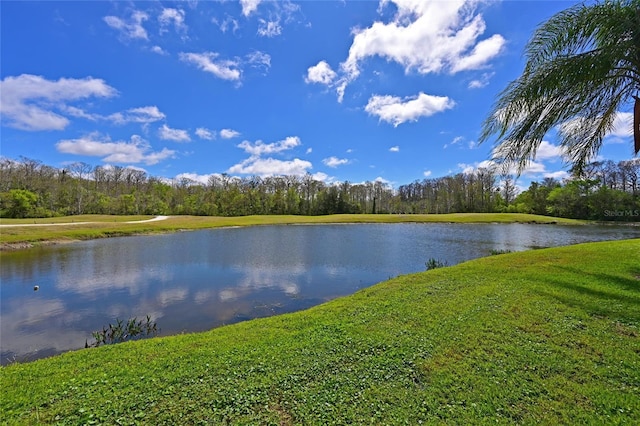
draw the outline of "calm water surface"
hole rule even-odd
[[[433,258],[453,264],[490,254],[491,249],[516,251],[591,241],[640,238],[640,228],[624,226],[578,226],[503,224],[365,224],[357,225],[269,226],[196,231],[155,236],[128,237],[89,241],[3,254],[1,268],[0,331],[1,363],[5,364],[14,360],[30,360],[81,347],[94,331],[119,319],[150,315],[161,329],[160,335],[207,330],[220,325],[307,308],[401,274],[424,271],[426,260]]]

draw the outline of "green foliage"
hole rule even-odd
[[[638,290],[640,283],[640,247],[637,240],[582,245],[493,256],[419,274],[402,276],[302,312],[245,322],[205,332],[129,342],[70,353],[25,364],[13,364],[0,370],[0,416],[6,424],[416,424],[640,424],[640,405],[638,355],[640,351],[640,318]]]
[[[116,324],[110,324],[99,331],[92,332],[94,341],[91,345],[86,340],[84,348],[93,347],[97,347],[101,345],[121,343],[130,340],[135,340],[143,337],[156,336],[158,332],[157,324],[147,315],[145,320],[138,320],[136,316],[126,321],[116,319]]]
[[[37,204],[38,200],[38,195],[30,191],[22,189],[12,189],[5,193],[0,194],[0,212],[2,212],[2,217],[21,218],[35,217],[36,212],[38,212]]]
[[[438,268],[440,268],[448,266],[448,262],[433,258],[429,258],[426,263],[425,261],[426,270],[430,270]]]
[[[493,249],[490,251],[490,255],[499,255],[504,254],[511,253],[511,250],[505,249]]]
[[[515,197],[515,183],[511,177],[501,177],[501,184],[495,171],[482,168],[474,172],[418,181],[394,189],[381,182],[326,184],[310,177],[284,176],[264,178],[254,177],[242,179],[214,175],[206,185],[184,179],[169,185],[136,170],[117,167],[106,169],[84,165],[80,175],[42,165],[26,158],[23,162],[0,161],[0,204],[0,216],[16,218],[61,216],[86,214],[115,215],[177,215],[210,216],[286,215],[379,214],[516,213],[551,214],[564,217],[609,220],[614,217],[603,217],[603,212],[617,209],[634,211],[640,200],[640,161],[600,162],[590,164],[584,176],[574,176],[563,185],[552,179],[532,183],[528,190]],[[615,220],[634,220],[634,216],[616,216]]]

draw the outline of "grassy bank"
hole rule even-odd
[[[78,351],[26,364],[16,364],[0,369],[0,419],[9,424],[57,423],[62,424],[211,424],[411,424],[426,423],[640,424],[640,240],[588,244],[500,255],[397,278],[305,311],[227,326],[204,333],[175,336]]]
[[[469,213],[465,214],[420,215],[338,215],[316,216],[254,216],[232,217],[176,216],[163,221],[136,223],[126,223],[124,222],[148,219],[152,216],[96,216],[88,215],[59,218],[33,219],[1,219],[0,225],[31,225],[23,227],[0,227],[0,249],[24,248],[43,243],[72,241],[117,236],[169,232],[231,226],[242,226],[276,224],[327,223],[383,223],[424,222],[483,223],[551,223],[578,224],[583,222],[574,220],[527,214],[493,214]],[[90,222],[84,224],[78,222]],[[42,226],[32,226],[37,224]]]

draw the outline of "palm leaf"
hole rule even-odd
[[[537,29],[526,48],[527,62],[521,76],[509,84],[500,94],[491,113],[484,123],[480,140],[484,142],[493,135],[497,135],[494,158],[505,165],[516,164],[520,172],[533,159],[544,137],[553,129],[559,129],[558,135],[567,160],[580,170],[600,149],[604,138],[612,129],[617,112],[628,105],[640,90],[640,0],[617,0],[588,6],[579,5],[558,13]],[[638,132],[639,117],[635,113],[634,134]],[[640,142],[634,137],[636,154]]]

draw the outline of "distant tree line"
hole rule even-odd
[[[2,158],[0,162],[0,216],[15,218],[42,217],[86,214],[197,215],[233,216],[271,214],[318,215],[345,213],[391,213],[522,212],[588,219],[613,220],[639,220],[640,206],[640,159],[616,163],[609,161],[589,164],[581,175],[561,182],[548,178],[540,182],[533,182],[527,190],[518,194],[513,178],[502,176],[488,169],[413,182],[395,189],[381,181],[358,183],[343,182],[331,183],[315,180],[311,175],[238,178],[224,174],[212,175],[206,184],[185,178],[170,180],[153,177],[138,169],[116,166],[91,166],[85,163],[73,163],[62,169],[44,165],[40,161],[24,158],[17,160]]]

